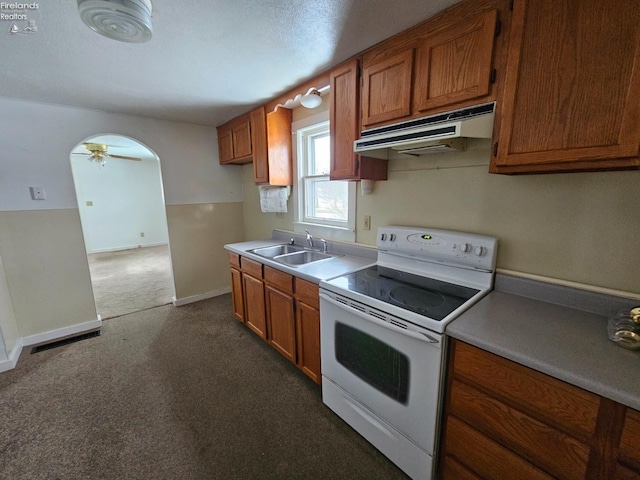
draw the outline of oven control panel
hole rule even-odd
[[[497,239],[493,237],[463,232],[417,227],[386,226],[378,228],[377,249],[389,254],[415,258],[420,260],[431,261],[485,270],[494,270],[497,253]]]

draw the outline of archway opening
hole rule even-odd
[[[72,149],[70,159],[97,312],[103,320],[169,303],[175,296],[166,213],[159,157],[149,147],[130,137],[113,134],[99,134],[85,139]]]

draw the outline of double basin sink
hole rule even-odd
[[[249,250],[249,252],[265,258],[267,258],[282,264],[295,267],[336,257],[335,255],[308,249],[297,245],[283,244]]]

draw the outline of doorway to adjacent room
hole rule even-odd
[[[73,148],[70,156],[72,170],[97,312],[102,320],[169,303],[173,300],[175,292],[159,156],[136,140],[122,135],[100,134],[86,139]]]

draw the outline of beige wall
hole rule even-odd
[[[20,336],[25,337],[90,321],[97,318],[78,210],[74,209],[55,210],[0,211],[0,255],[3,259],[6,277]]]
[[[640,290],[640,257],[637,246],[640,233],[640,171],[598,172],[513,176],[488,174],[489,141],[474,141],[465,153],[436,155],[405,159],[397,158],[389,161],[389,180],[375,183],[373,194],[357,196],[357,242],[374,246],[377,226],[392,224],[422,226],[467,231],[497,236],[500,240],[498,268],[639,294]],[[271,228],[291,230],[293,218],[276,219],[274,214],[262,214],[256,209],[257,193],[255,198],[247,194],[244,211],[247,239],[264,238]],[[363,215],[371,215],[372,227],[370,231],[363,230]],[[245,187],[249,178],[245,174]]]
[[[244,241],[243,212],[243,202],[227,203],[183,205],[167,205],[167,215],[174,279],[176,287],[176,297],[178,301],[210,292],[215,292],[229,287],[228,258],[223,248],[225,244]]]

